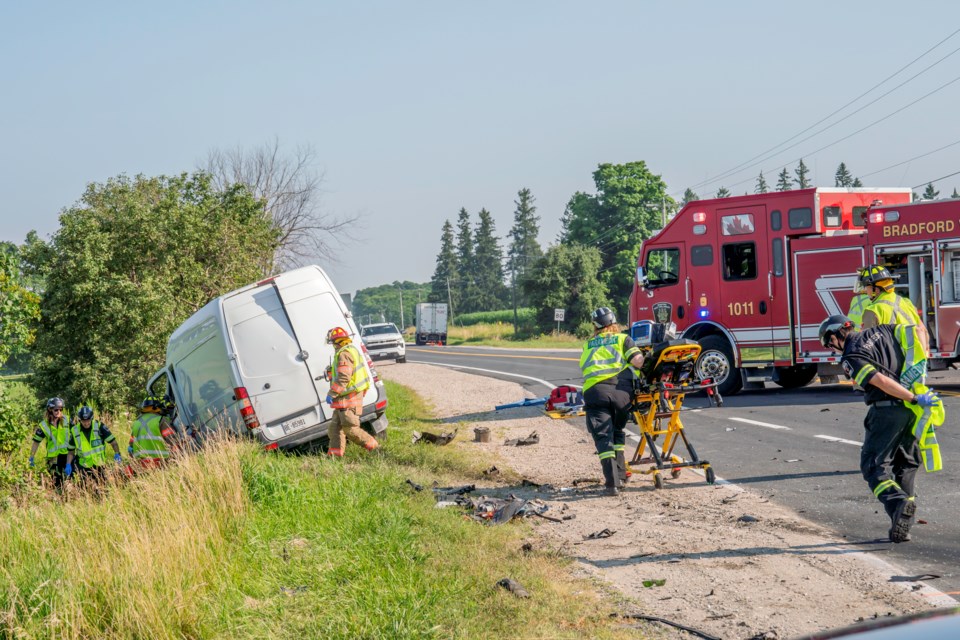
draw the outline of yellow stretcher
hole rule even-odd
[[[661,471],[670,470],[671,476],[677,479],[683,467],[696,467],[704,470],[707,483],[715,483],[715,472],[708,461],[700,459],[686,435],[680,416],[686,394],[699,391],[705,391],[712,405],[722,406],[722,398],[716,389],[717,383],[708,379],[700,380],[695,377],[695,364],[702,348],[694,341],[678,340],[661,344],[649,354],[647,358],[657,358],[650,368],[645,363],[642,379],[636,379],[632,412],[640,431],[641,439],[629,465],[653,464],[649,469],[639,471],[644,474],[652,474],[655,488],[660,490],[665,485]],[[673,452],[681,440],[690,456],[686,461]],[[658,448],[655,441],[663,435],[662,445]]]

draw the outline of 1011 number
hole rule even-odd
[[[728,315],[735,316],[750,315],[754,315],[754,302],[734,302],[732,303],[728,303]]]

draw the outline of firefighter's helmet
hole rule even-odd
[[[853,329],[853,323],[846,315],[840,314],[830,316],[822,322],[819,328],[819,340],[824,347],[828,347],[828,343],[833,336],[839,335],[841,330],[849,330]]]
[[[328,331],[326,338],[326,343],[332,344],[350,340],[349,334],[347,332],[344,328],[337,326],[339,327],[334,327]]]
[[[141,411],[145,413],[154,413],[159,414],[163,413],[163,399],[156,396],[147,396],[142,402],[140,406]]]
[[[855,293],[861,293],[869,286],[875,286],[885,290],[892,286],[894,280],[900,276],[894,276],[883,264],[872,264],[861,269],[858,275],[857,285],[855,288]]]
[[[82,421],[91,420],[93,417],[94,413],[92,408],[88,406],[84,405],[78,410],[77,414],[77,418]]]
[[[593,312],[591,318],[593,325],[597,330],[607,327],[616,323],[616,318],[614,313],[609,307],[600,307]]]
[[[63,410],[64,408],[64,401],[58,397],[54,397],[47,400],[46,405],[46,411]]]

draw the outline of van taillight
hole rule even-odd
[[[279,449],[278,448],[278,444],[277,442],[273,442],[264,446],[264,449],[268,451],[275,450]]]
[[[243,419],[245,424],[248,429],[254,429],[259,427],[260,425],[251,402],[249,399],[249,395],[245,387],[238,387],[234,389],[235,398],[241,403],[240,414]]]
[[[387,405],[387,400],[385,399],[375,404],[375,409],[378,411],[383,410]]]

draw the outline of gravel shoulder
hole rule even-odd
[[[500,468],[508,467],[540,487],[489,487],[547,501],[552,516],[576,516],[558,523],[534,518],[538,546],[559,551],[577,560],[582,569],[622,593],[629,602],[624,611],[660,616],[725,639],[786,638],[843,626],[871,617],[904,614],[929,609],[942,601],[935,592],[921,583],[892,579],[897,570],[866,551],[870,548],[853,544],[793,512],[747,490],[730,484],[707,485],[702,476],[687,470],[660,491],[654,490],[649,476],[636,474],[621,497],[600,496],[596,484],[573,483],[582,479],[599,479],[600,472],[591,438],[574,423],[547,418],[538,406],[494,411],[495,406],[532,396],[517,384],[432,366],[409,363],[400,365],[377,364],[382,377],[413,388],[433,406],[435,416],[461,429],[453,445],[484,453]],[[536,430],[540,444],[520,447],[503,446],[505,439],[527,436]],[[490,427],[491,443],[473,443],[473,427]],[[586,536],[607,528],[615,533],[608,538],[585,540]],[[684,633],[666,631],[662,637],[691,637]]]

